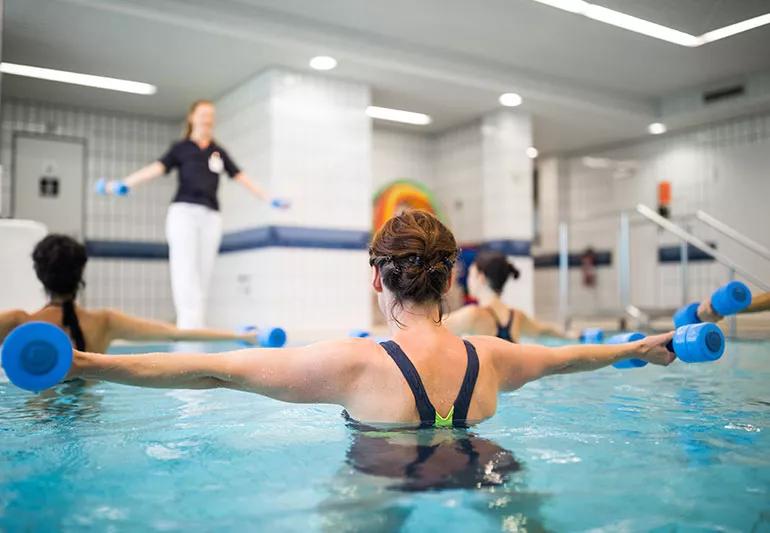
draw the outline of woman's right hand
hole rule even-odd
[[[656,335],[648,336],[643,339],[636,341],[639,345],[638,352],[638,358],[642,359],[652,364],[666,366],[672,363],[677,356],[667,348],[668,344],[672,341],[674,334],[674,330],[667,333]]]

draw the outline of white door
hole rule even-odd
[[[14,138],[13,191],[13,218],[34,220],[45,224],[50,232],[67,234],[77,238],[83,238],[84,203],[83,198],[85,144],[79,140],[53,136],[40,136],[17,134]]]

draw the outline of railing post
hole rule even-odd
[[[564,222],[559,223],[559,319],[561,324],[566,327],[569,310],[569,261],[568,238],[568,225]]]
[[[619,226],[618,263],[618,283],[620,306],[624,311],[629,308],[630,302],[630,238],[629,215],[625,210],[620,213]]]
[[[684,306],[689,303],[689,295],[688,264],[688,243],[682,239],[680,242],[680,269],[681,291],[681,305]]]
[[[736,314],[734,314],[728,317],[728,333],[730,337],[736,337],[737,333],[737,318]],[[728,271],[728,282],[735,280],[735,270],[731,268]]]

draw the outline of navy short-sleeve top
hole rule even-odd
[[[169,149],[159,160],[167,173],[176,168],[178,172],[179,183],[173,202],[193,203],[205,206],[213,210],[219,210],[217,194],[220,174],[224,171],[232,178],[241,171],[223,148],[212,141],[206,148],[200,148],[196,143],[189,139],[185,139],[173,144]]]

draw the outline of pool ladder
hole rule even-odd
[[[758,277],[684,228],[659,214],[651,208],[643,204],[638,204],[634,211],[643,218],[643,222],[650,222],[678,238],[680,242],[680,264],[681,306],[690,303],[688,284],[688,251],[690,246],[708,255],[727,268],[729,281],[735,279],[736,273],[763,291],[770,291],[770,283]],[[590,317],[619,318],[621,330],[624,326],[626,319],[631,318],[646,327],[652,319],[671,317],[675,309],[671,308],[659,308],[643,309],[632,304],[630,294],[631,271],[630,260],[630,220],[633,213],[625,210],[618,213],[618,230],[617,261],[619,304],[617,309],[601,310]],[[566,328],[573,318],[588,316],[570,313],[569,304],[569,224],[562,221],[559,225],[559,274],[558,278],[559,292],[559,320]],[[770,260],[770,249],[753,240],[702,210],[695,212],[695,218],[721,233],[731,240],[747,248],[765,259]],[[733,315],[729,320],[729,332],[732,337],[736,334],[736,319]]]

